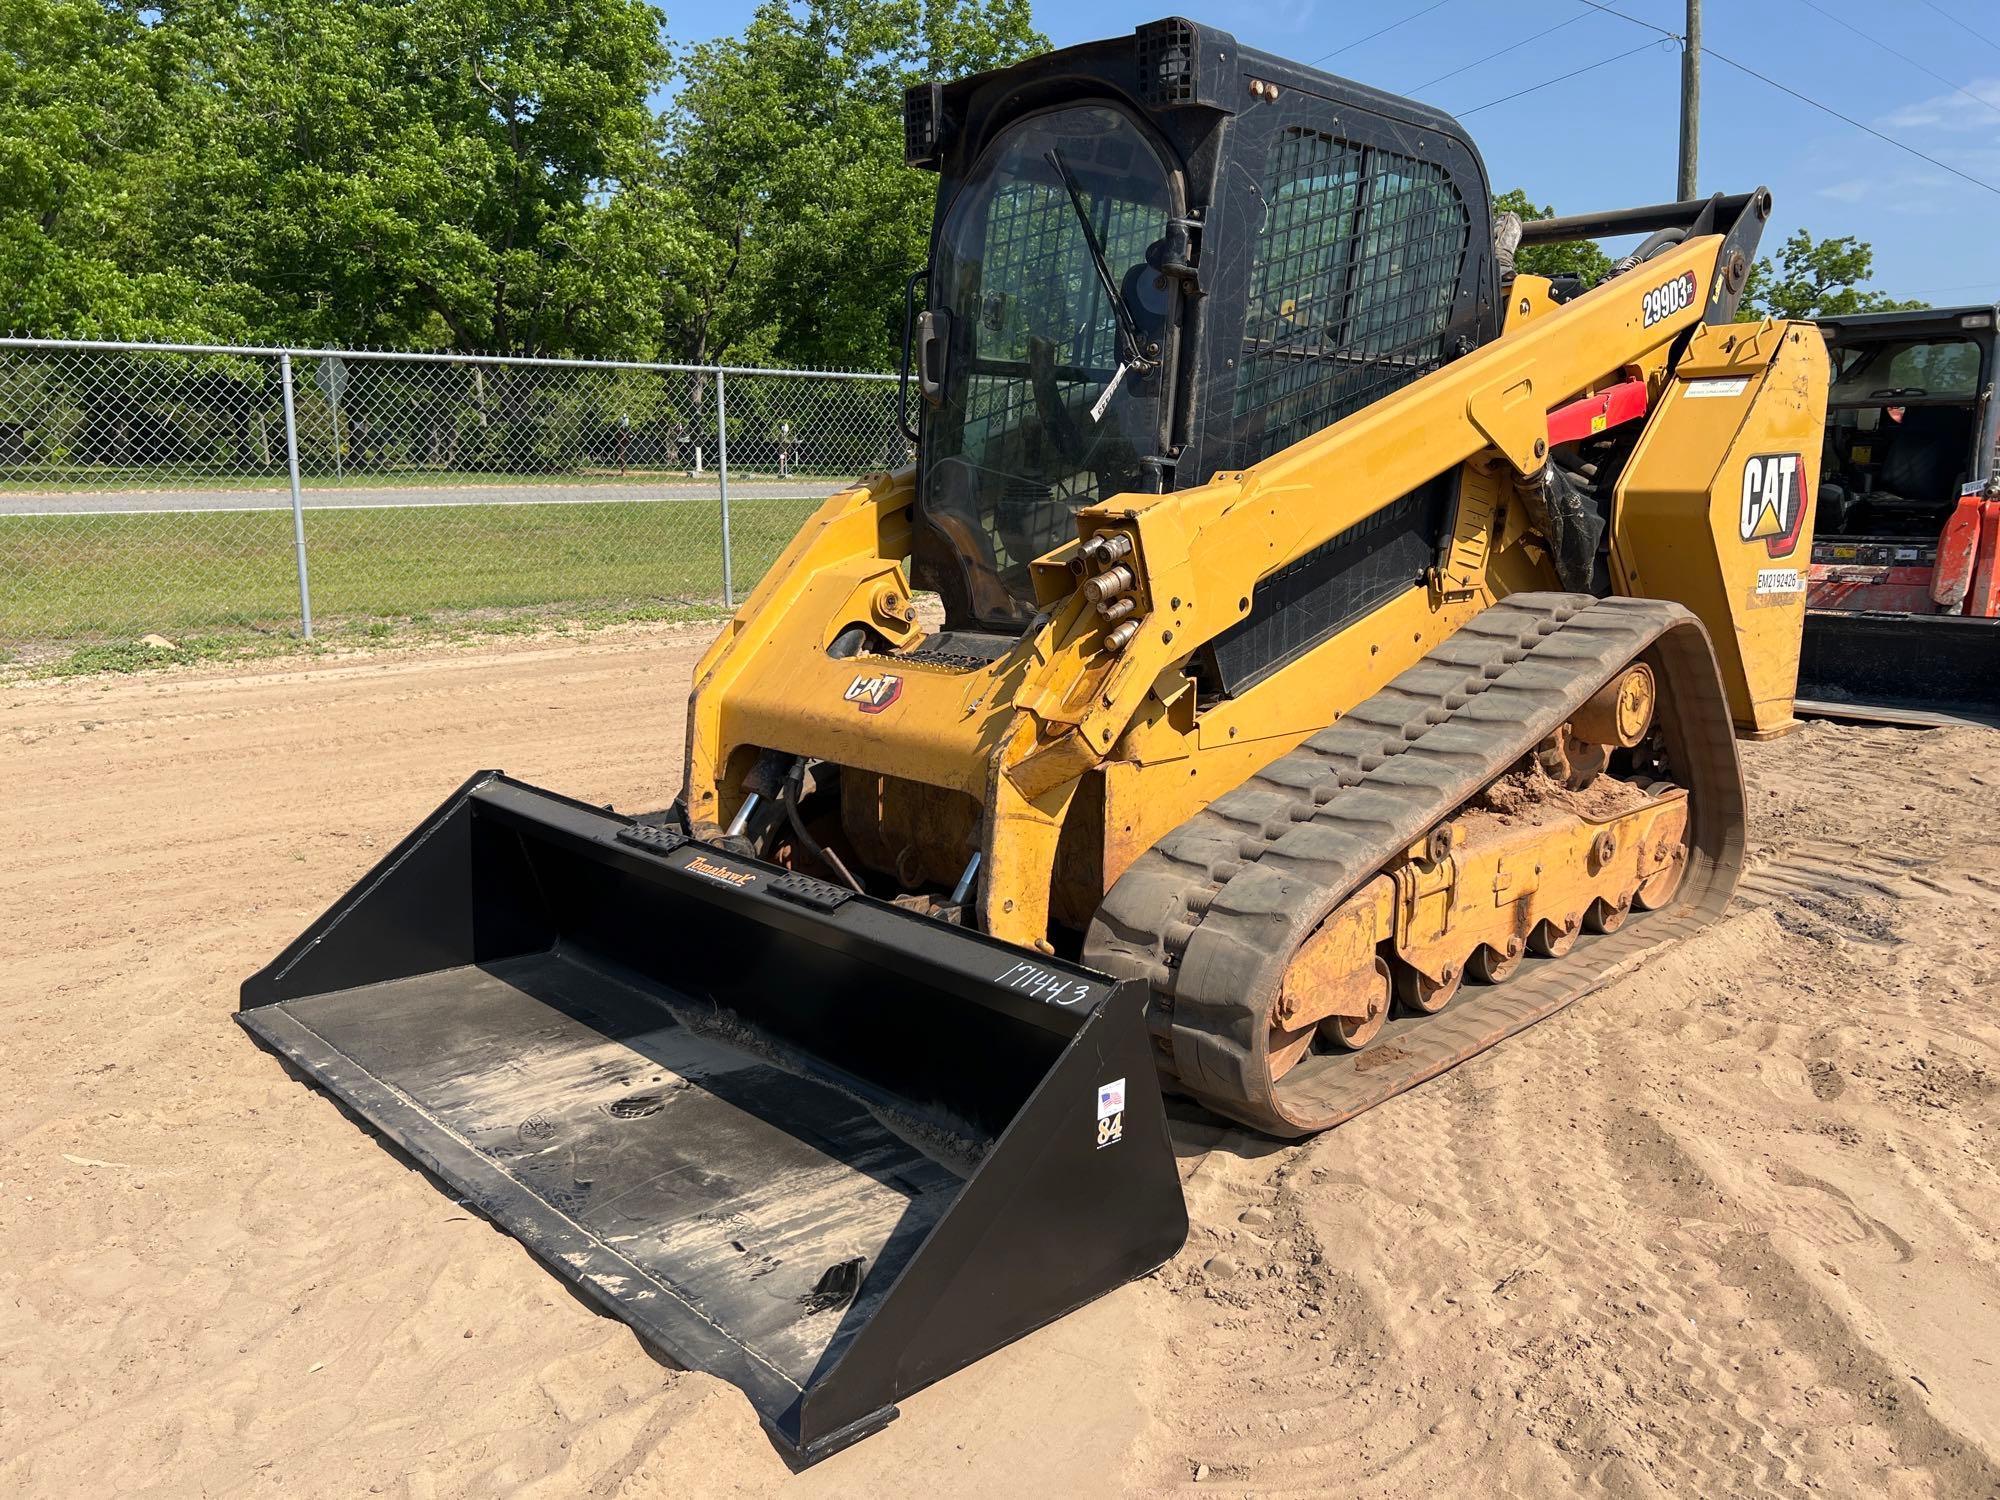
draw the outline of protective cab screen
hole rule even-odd
[[[963,556],[967,571],[999,586],[973,590],[991,624],[1017,625],[1033,613],[1027,564],[1073,535],[1074,509],[1103,496],[1145,488],[1139,458],[1158,451],[1166,378],[1160,359],[1174,298],[1159,265],[1172,199],[1166,165],[1129,116],[1110,106],[1080,106],[1035,115],[1010,128],[984,154],[950,208],[940,231],[933,297],[951,321],[943,403],[929,417],[921,488],[927,516]]]

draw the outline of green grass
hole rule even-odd
[[[353,469],[338,477],[328,472],[301,475],[301,490],[313,492],[364,489],[592,487],[717,485],[713,468],[696,475],[680,469],[632,468],[622,475],[615,468],[592,468],[543,473],[417,469]],[[185,489],[255,493],[289,490],[289,476],[282,470],[249,473],[223,470],[204,473],[191,466],[158,465],[126,467],[40,463],[0,475],[0,494],[96,494],[110,492],[170,493]],[[777,482],[778,474],[731,465],[731,482]],[[811,484],[849,483],[853,475],[798,473],[789,477]]]
[[[312,512],[307,518],[308,564],[316,627],[323,639],[363,641],[454,631],[539,630],[561,620],[585,624],[719,612],[722,592],[719,517],[711,506],[689,503],[584,503],[540,505],[416,507]],[[76,671],[124,671],[175,661],[289,649],[300,633],[291,516],[279,511],[122,515],[0,517],[0,660],[69,662]],[[732,506],[732,571],[739,600],[818,504],[811,499],[745,501]],[[173,652],[136,643],[147,632],[175,641]]]

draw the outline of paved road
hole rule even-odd
[[[717,503],[718,491],[713,479],[703,481],[555,484],[484,484],[431,487],[420,486],[307,488],[302,497],[307,509],[637,502]],[[163,487],[139,490],[0,492],[0,516],[168,513],[289,510],[289,489],[218,489]],[[731,480],[731,500],[823,499],[842,486],[823,479],[787,480]]]

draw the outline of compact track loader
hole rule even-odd
[[[2000,477],[1993,460],[2000,443],[2000,409],[1992,399],[2000,341],[1995,307],[1989,304],[1819,319],[1832,364],[1798,691],[1803,713],[1864,721],[1925,725],[1966,720],[2000,725]]]
[[[1523,225],[1492,222],[1482,161],[1453,119],[1173,21],[909,95],[907,157],[940,178],[930,266],[911,282],[907,397],[918,461],[827,500],[716,639],[693,682],[682,802],[666,816],[632,818],[481,772],[243,990],[242,1022],[671,1358],[735,1381],[798,1461],[814,1459],[886,1422],[900,1397],[1167,1259],[1186,1231],[1162,1088],[1259,1131],[1295,1137],[1336,1125],[1539,1019],[1721,913],[1739,873],[1746,815],[1734,736],[1780,734],[1791,722],[1828,357],[1811,325],[1731,322],[1770,199],[1758,192],[1525,226],[1529,238],[1644,236],[1605,283],[1585,293],[1513,270]]]

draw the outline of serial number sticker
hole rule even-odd
[[[1038,965],[1024,961],[1016,963],[997,978],[996,982],[1005,987],[1029,994],[1036,998],[1061,1006],[1072,1006],[1087,1000],[1093,991],[1089,983],[1051,972]]]
[[[1804,582],[1800,569],[1772,568],[1758,570],[1756,589],[1757,595],[1794,593],[1804,588]]]
[[[1642,298],[1642,326],[1650,328],[1659,322],[1692,306],[1696,300],[1698,285],[1695,273],[1690,270],[1669,283],[1645,293]]]
[[[1122,1139],[1122,1123],[1125,1106],[1126,1080],[1121,1078],[1098,1087],[1096,1109],[1096,1146],[1101,1149]]]
[[[1740,396],[1746,391],[1749,381],[1747,376],[1690,380],[1686,383],[1684,394],[1688,399],[1719,398]]]

